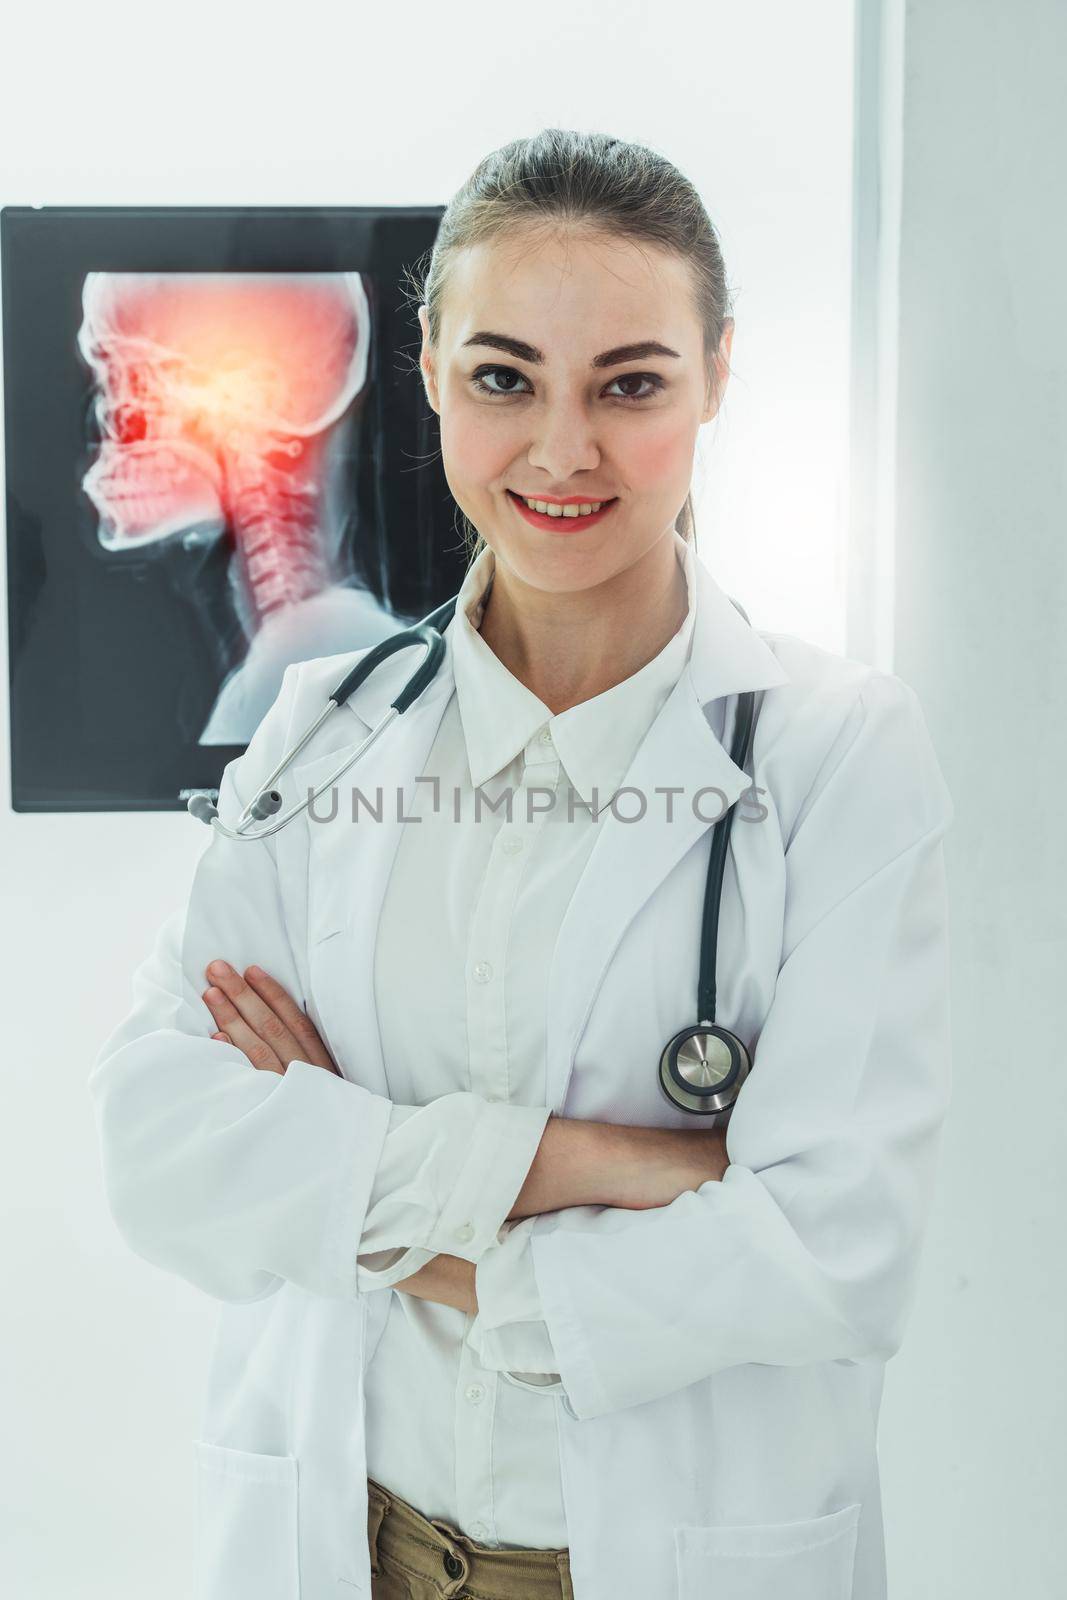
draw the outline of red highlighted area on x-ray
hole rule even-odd
[[[98,513],[98,538],[103,550],[120,556],[177,539],[193,543],[225,538],[233,543],[229,576],[233,608],[247,637],[255,691],[234,672],[201,743],[246,742],[272,700],[288,661],[362,648],[394,630],[391,618],[366,591],[345,585],[351,573],[343,541],[349,515],[355,426],[368,373],[371,320],[361,274],[183,273],[143,274],[92,272],[85,278],[78,348],[93,373],[99,442],[82,486]],[[250,649],[265,626],[273,645]]]

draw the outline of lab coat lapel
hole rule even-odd
[[[559,929],[549,973],[547,1001],[547,1102],[557,1115],[562,1111],[575,1056],[603,975],[626,930],[648,898],[678,862],[751,783],[713,732],[704,711],[719,697],[769,687],[789,679],[775,655],[739,613],[699,559],[695,563],[697,609],[690,660],[643,741],[621,783],[638,793],[620,795],[616,809],[602,812],[598,835]],[[667,822],[667,795],[658,791],[672,786],[683,791],[672,797],[672,821]],[[730,717],[726,729],[728,743],[733,737]],[[603,807],[611,796],[597,797]],[[695,993],[692,1022],[697,1022]]]
[[[362,756],[315,802],[303,826],[309,839],[307,948],[315,998],[328,1045],[345,1075],[377,1093],[388,1093],[373,993],[374,950],[385,891],[406,818],[411,815],[417,786],[455,684],[447,651],[436,675],[419,699],[392,721]],[[302,800],[329,777],[376,726],[422,656],[406,649],[390,657],[333,713],[320,738],[333,737],[327,752],[293,765],[292,798]],[[352,790],[365,796],[352,822]]]

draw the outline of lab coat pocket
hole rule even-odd
[[[818,1518],[775,1524],[686,1525],[675,1527],[675,1546],[680,1600],[795,1600],[851,1600],[858,1520],[861,1507],[858,1501]]]
[[[297,1497],[297,1457],[261,1454],[196,1440],[197,1491],[196,1512],[196,1600],[299,1600]]]

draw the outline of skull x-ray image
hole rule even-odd
[[[3,282],[12,807],[16,810],[183,810],[192,792],[216,796],[222,769],[249,742],[293,662],[355,652],[405,628],[458,591],[467,562],[440,457],[439,432],[417,369],[421,335],[410,282],[434,245],[441,207],[355,208],[7,207],[0,211]]]
[[[85,276],[78,346],[96,381],[95,416],[101,439],[82,485],[98,511],[100,545],[118,555],[178,539],[188,551],[222,540],[227,545],[226,580],[244,657],[227,674],[198,741],[204,744],[246,744],[277,694],[284,668],[292,662],[368,646],[396,631],[396,619],[356,578],[343,536],[348,526],[347,486],[352,458],[357,451],[371,335],[369,307],[360,274],[128,274],[96,272]],[[208,602],[193,586],[189,603]],[[218,641],[232,655],[237,640]]]

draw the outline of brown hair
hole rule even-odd
[[[454,259],[460,251],[528,225],[559,226],[646,241],[690,261],[695,313],[702,326],[709,399],[716,390],[721,363],[720,344],[730,313],[730,297],[718,235],[694,186],[666,158],[648,148],[603,134],[548,128],[528,138],[515,139],[483,158],[445,208],[423,277],[417,269],[405,273],[419,304],[426,303],[430,344],[438,345],[443,303]],[[675,529],[691,542],[696,534],[691,491],[676,518]],[[462,512],[469,559],[474,560],[486,543]]]

